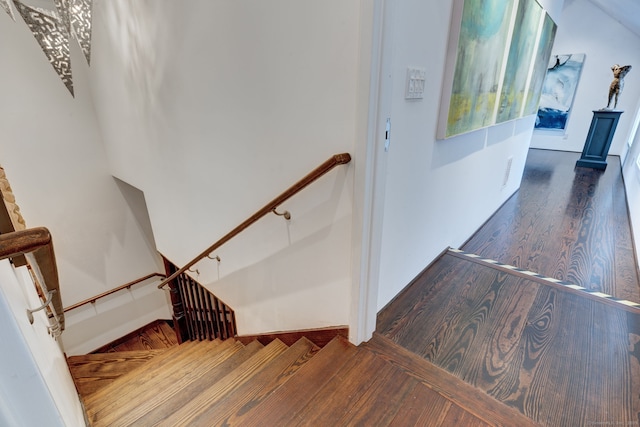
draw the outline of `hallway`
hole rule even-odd
[[[530,149],[520,190],[509,199],[499,210],[461,249],[474,254],[620,298],[640,303],[640,287],[631,236],[624,185],[622,180],[619,157],[609,156],[607,169],[603,171],[587,168],[574,168],[578,153]]]
[[[423,272],[393,301],[378,314],[377,332],[542,425],[551,426],[640,425],[640,308],[629,306],[592,292],[586,292],[453,251],[448,251]],[[522,186],[462,249],[497,261],[585,287],[640,302],[636,264],[632,247],[618,158],[609,158],[609,168],[604,173],[587,169],[573,169],[578,154],[537,150],[530,150]],[[466,410],[474,414],[474,408],[467,405]]]

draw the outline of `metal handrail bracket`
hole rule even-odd
[[[105,292],[66,307],[63,311],[66,312],[70,311],[90,303],[93,304],[99,299],[103,298],[107,296],[120,291],[124,289],[129,289],[133,286],[152,278],[157,277],[165,278],[166,275],[159,273],[151,273],[145,276],[134,280]]]
[[[241,232],[264,216],[272,212],[277,215],[281,215],[288,219],[290,218],[290,214],[286,211],[280,214],[276,210],[281,204],[331,170],[336,166],[349,163],[352,159],[348,152],[334,155],[324,162],[259,210],[250,217],[206,249],[181,268],[176,271],[160,283],[157,287],[160,289],[189,269],[225,243],[233,238]]]
[[[62,332],[65,327],[65,320],[59,288],[59,279],[51,235],[48,229],[41,227],[29,229],[20,230],[0,235],[0,260],[25,255],[30,258],[37,276],[37,284],[42,288],[42,292],[47,296],[47,301],[40,310],[49,307],[58,324],[55,328]],[[31,321],[33,312],[38,310],[32,310],[28,315]]]

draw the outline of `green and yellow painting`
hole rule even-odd
[[[494,114],[505,54],[509,36],[509,29],[514,2],[513,0],[464,0],[453,82],[449,106],[445,137],[449,137],[491,125],[494,121]]]
[[[542,88],[546,74],[547,67],[554,41],[557,27],[548,14],[545,14],[544,23],[541,32],[540,39],[533,71],[525,106],[523,116],[537,114]]]
[[[543,13],[542,7],[535,0],[521,0],[518,4],[514,25],[514,29],[511,42],[496,119],[498,123],[520,118],[525,100],[528,79],[532,65],[535,61],[534,54],[540,23]]]

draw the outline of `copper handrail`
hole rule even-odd
[[[128,289],[137,284],[154,277],[160,277],[164,278],[167,276],[164,274],[155,272],[134,280],[110,290],[95,296],[79,302],[65,308],[64,307],[64,312],[67,312],[87,304],[91,303],[95,303],[97,300],[117,292],[124,289]]]
[[[65,322],[64,315],[59,287],[59,281],[57,268],[51,235],[48,229],[39,226],[38,228],[26,229],[3,234],[0,235],[0,259],[12,258],[23,255],[32,254],[35,259],[38,269],[42,276],[45,294],[51,293],[52,296],[51,301],[58,325],[60,331],[64,330]]]
[[[247,219],[202,252],[184,266],[172,274],[160,283],[157,287],[160,289],[218,248],[264,216],[270,213],[285,201],[303,189],[338,165],[350,163],[351,157],[349,153],[343,153],[334,155],[286,190]]]

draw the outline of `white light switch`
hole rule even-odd
[[[421,99],[423,98],[425,83],[426,70],[421,68],[413,68],[409,67],[407,71],[407,81],[405,99]]]

